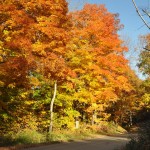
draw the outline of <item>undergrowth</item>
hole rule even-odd
[[[139,133],[137,137],[131,138],[132,139],[128,142],[130,143],[125,144],[127,145],[120,150],[150,150],[150,121],[149,121],[145,123],[140,126]]]
[[[58,142],[73,141],[79,139],[85,139],[85,138],[94,136],[96,134],[104,134],[111,135],[120,133],[124,133],[126,132],[124,129],[117,125],[113,123],[104,122],[100,122],[100,124],[91,126],[89,125],[81,125],[79,129],[67,130],[66,129],[60,130],[55,130],[51,133],[41,133],[35,130],[28,129],[24,129],[16,133],[7,134],[2,137],[0,137],[0,146],[20,145],[36,144],[45,143]]]

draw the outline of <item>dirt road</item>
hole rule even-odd
[[[99,135],[101,136],[98,136],[93,139],[79,141],[63,143],[59,144],[46,145],[46,146],[37,147],[25,149],[26,150],[115,150],[113,149],[118,148],[126,144],[129,140],[128,136],[119,136],[115,137],[109,136]]]

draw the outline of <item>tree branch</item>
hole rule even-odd
[[[150,19],[150,15],[146,10],[142,9],[142,10]]]
[[[147,50],[145,51],[150,51],[150,49],[149,49],[145,47],[143,49]]]
[[[140,17],[146,26],[150,29],[150,27],[147,23],[145,19],[143,17],[138,9],[138,8],[134,0],[132,0],[132,1],[137,12]]]

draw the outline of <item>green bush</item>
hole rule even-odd
[[[90,132],[89,131],[84,129],[85,130],[81,129],[76,129],[72,131],[65,130],[61,130],[55,131],[51,133],[48,133],[47,136],[47,142],[54,142],[58,141],[56,142],[70,141],[78,139],[82,139],[89,136],[90,134]]]
[[[26,129],[23,130],[17,133],[16,137],[15,138],[16,143],[21,144],[26,144],[37,143],[41,143],[46,141],[46,137],[42,134],[34,130]]]
[[[54,132],[51,132],[53,133],[48,133],[47,136],[47,142],[57,142],[55,141],[59,142],[63,141],[67,141],[68,139],[66,135],[67,134],[60,133],[62,132],[56,132],[58,133]]]

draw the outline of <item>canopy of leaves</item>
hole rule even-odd
[[[122,27],[117,14],[112,14],[102,5],[94,5],[86,4],[83,9],[68,14],[68,9],[67,2],[64,0],[2,0],[0,3],[0,113],[0,124],[3,121],[2,132],[10,130],[16,131],[25,128],[29,128],[43,131],[47,131],[49,124],[49,106],[53,93],[53,85],[56,80],[58,84],[56,99],[54,103],[54,129],[68,128],[73,129],[74,121],[78,119],[84,122],[93,123],[102,120],[111,120],[119,123],[128,122],[128,112],[135,111],[134,107],[136,103],[137,78],[128,65],[128,60],[126,60],[123,54],[127,47],[122,46],[122,41],[117,33]]]

